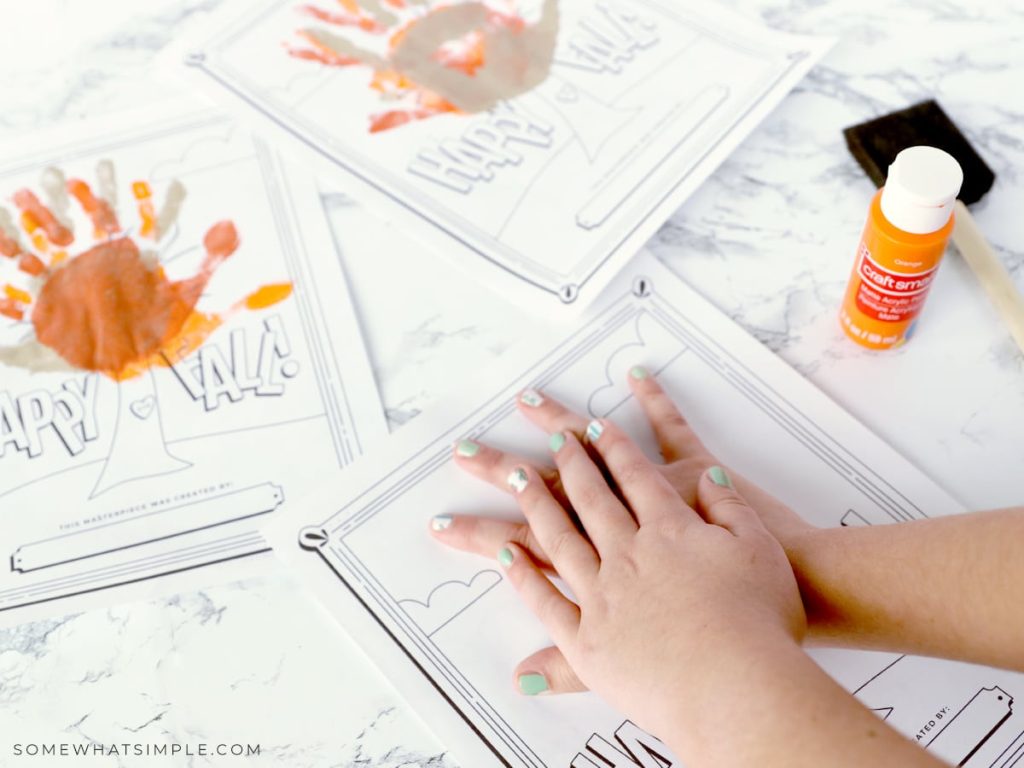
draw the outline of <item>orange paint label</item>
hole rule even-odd
[[[857,253],[854,267],[840,314],[840,321],[846,334],[861,345],[874,349],[887,349],[899,346],[911,337],[935,277],[953,226],[953,218],[938,232],[920,235],[903,232],[886,220],[880,208],[881,191],[874,199]]]
[[[897,273],[888,270],[872,258],[863,242],[859,249],[857,272],[860,282],[855,298],[857,307],[864,315],[880,321],[899,323],[912,320],[919,314],[937,270],[937,266],[923,272],[908,274]]]

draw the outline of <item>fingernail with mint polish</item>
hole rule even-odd
[[[511,548],[507,547],[503,547],[497,554],[497,559],[500,565],[506,568],[510,567],[513,563],[514,559],[514,554]]]
[[[529,480],[529,476],[525,469],[518,467],[511,472],[507,478],[507,482],[510,488],[517,494],[522,493],[527,486]]]
[[[518,676],[518,686],[521,693],[528,696],[535,696],[546,692],[550,689],[545,676],[539,673],[525,673]]]
[[[724,469],[715,465],[708,470],[708,474],[713,483],[718,486],[730,489],[734,489],[733,483]]]
[[[453,524],[453,519],[450,515],[442,514],[432,518],[431,523],[431,528],[436,532],[440,532],[449,528]]]
[[[559,432],[551,435],[549,441],[549,447],[552,453],[558,453],[565,444],[566,439],[563,433]]]
[[[596,442],[601,436],[604,430],[604,426],[600,421],[595,419],[588,424],[586,430],[586,437],[591,442]]]
[[[456,454],[465,458],[471,458],[477,455],[480,449],[480,445],[472,440],[466,439],[461,439],[456,446]]]
[[[633,366],[630,371],[630,376],[635,380],[641,380],[645,379],[649,377],[649,372],[645,367],[641,366]]]
[[[520,394],[520,401],[525,405],[534,408],[538,407],[544,403],[544,397],[534,389],[527,389]]]

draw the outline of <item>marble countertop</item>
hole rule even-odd
[[[650,242],[650,248],[678,274],[972,509],[1024,504],[1024,360],[959,256],[951,252],[934,288],[919,333],[906,348],[883,354],[865,352],[843,339],[835,317],[872,188],[842,144],[841,128],[928,97],[937,97],[999,176],[995,188],[974,210],[978,221],[1024,291],[1024,8],[1018,0],[830,0],[725,0],[724,4],[781,29],[836,36],[838,45]],[[261,758],[104,758],[75,765],[259,765],[430,768],[455,765],[371,667],[269,557],[265,576],[257,580],[0,630],[0,765],[44,765],[11,756],[10,742],[259,741]],[[6,33],[0,52],[0,138],[42,125],[159,100],[175,90],[152,76],[153,58],[175,36],[198,24],[217,0],[95,0],[37,0],[0,13]],[[359,206],[341,193],[325,196],[393,429],[413,418],[456,377],[470,376],[538,324],[512,308],[498,308],[475,285],[430,261],[396,254],[409,278],[397,287],[359,256]]]

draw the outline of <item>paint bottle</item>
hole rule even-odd
[[[918,146],[901,151],[890,167],[886,184],[874,197],[857,252],[854,267],[840,313],[841,325],[848,336],[863,346],[878,350],[898,347],[911,338],[954,226],[953,207],[963,181],[963,172],[958,162],[950,154],[932,147]]]

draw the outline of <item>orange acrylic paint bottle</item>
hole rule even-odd
[[[911,337],[954,226],[953,207],[963,181],[963,171],[951,155],[937,148],[918,146],[902,151],[890,167],[886,184],[874,197],[857,252],[854,267],[840,313],[841,324],[848,337],[866,347],[879,350],[899,347]]]

